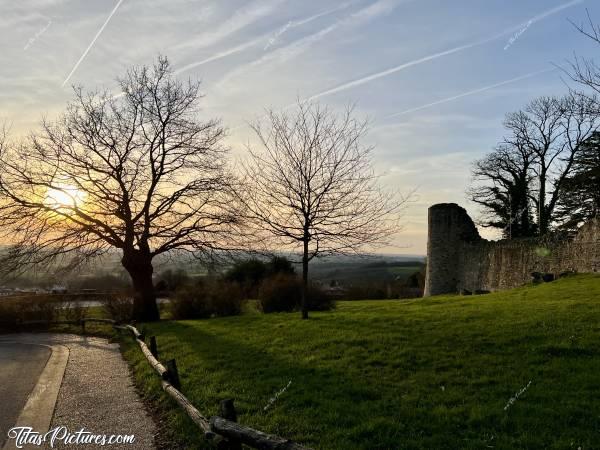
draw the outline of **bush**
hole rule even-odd
[[[17,306],[16,302],[14,301],[4,299],[0,299],[0,331],[13,330],[16,326],[20,316]]]
[[[243,294],[245,298],[256,298],[258,294],[258,290],[261,284],[265,279],[278,274],[294,275],[294,268],[291,262],[284,257],[273,256],[270,261],[264,262],[255,258],[238,261],[226,272],[224,276],[225,280],[235,282],[241,287]]]
[[[58,318],[60,307],[60,303],[51,298],[41,295],[33,295],[28,297],[9,299],[0,299],[0,329],[14,329],[20,322],[29,321],[39,321],[50,322]]]
[[[86,309],[80,301],[71,301],[67,302],[62,302],[61,306],[63,310],[63,314],[66,321],[81,321],[85,317],[86,313]]]
[[[247,298],[251,298],[256,296],[258,287],[260,283],[264,278],[267,271],[267,267],[265,263],[257,259],[253,258],[253,259],[238,261],[224,274],[225,281],[237,283],[243,291],[243,295]]]
[[[301,280],[296,277],[289,275],[279,274],[265,280],[262,284],[259,291],[259,307],[264,313],[279,312],[289,312],[300,309],[301,301],[302,284]],[[335,309],[335,301],[321,289],[314,285],[310,285],[308,291],[308,309],[312,311],[320,311]]]
[[[129,322],[133,316],[133,298],[129,295],[123,293],[105,296],[101,301],[104,310],[110,318],[118,322]]]
[[[267,275],[270,276],[278,274],[284,274],[291,275],[295,274],[295,270],[291,262],[287,258],[278,256],[273,256],[267,265]]]
[[[258,295],[260,309],[265,313],[278,312],[290,312],[297,309],[301,301],[301,282],[298,278],[293,276],[280,274],[267,279],[261,284]]]
[[[162,292],[171,293],[175,292],[181,287],[185,285],[189,282],[189,278],[188,273],[181,269],[174,270],[168,269],[159,275],[159,280],[155,287],[158,292]]]
[[[21,305],[22,316],[22,320],[26,321],[31,320],[38,320],[50,322],[57,319],[60,308],[60,303],[53,301],[54,299],[43,296],[38,298],[34,296],[29,299],[23,300]]]
[[[319,287],[315,285],[310,285],[308,289],[308,309],[311,311],[328,311],[334,309],[336,305],[334,298],[329,295],[325,292]]]
[[[242,290],[236,283],[228,282],[224,280],[203,280],[193,286],[189,286],[179,289],[171,300],[171,311],[174,319],[193,319],[208,318],[214,316],[227,316],[238,315],[242,312],[243,297]]]

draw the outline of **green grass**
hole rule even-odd
[[[341,302],[335,312],[314,313],[308,321],[300,321],[297,314],[250,314],[238,317],[192,321],[167,321],[144,326],[147,335],[156,335],[162,360],[177,358],[184,393],[205,415],[215,415],[220,399],[235,398],[240,423],[290,438],[319,449],[591,449],[600,447],[600,276],[584,275],[510,291],[474,297],[446,296],[409,301]],[[144,395],[159,407],[169,429],[185,448],[203,448],[195,428],[160,391],[159,382],[129,338],[123,349]],[[291,380],[292,384],[267,411],[263,410],[270,398]],[[505,411],[505,404],[531,380],[529,388]]]

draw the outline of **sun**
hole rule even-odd
[[[74,186],[69,184],[64,183],[58,185],[55,187],[48,189],[44,200],[44,204],[49,207],[56,210],[63,209],[70,209],[78,207],[85,201],[86,193]]]

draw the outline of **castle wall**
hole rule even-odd
[[[553,240],[546,238],[519,239],[496,241],[490,241],[480,238],[478,232],[473,233],[473,222],[464,209],[455,204],[442,204],[432,206],[429,211],[428,268],[426,275],[425,295],[434,295],[459,292],[464,289],[469,291],[484,290],[492,291],[512,288],[531,282],[533,272],[550,273],[557,276],[565,272],[587,273],[600,271],[600,220],[596,219],[584,225],[574,238]]]

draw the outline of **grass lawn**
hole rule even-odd
[[[552,283],[475,297],[445,296],[407,301],[376,301],[340,302],[336,311],[312,314],[309,321],[301,321],[298,314],[248,314],[238,317],[192,321],[166,321],[144,326],[147,335],[157,335],[161,361],[176,357],[184,393],[205,415],[216,415],[220,399],[235,398],[240,423],[290,438],[317,449],[579,449],[600,448],[600,276],[586,275],[562,279]],[[133,366],[142,393],[159,407],[167,424],[186,448],[204,448],[193,426],[160,391],[158,380],[131,339],[124,339],[124,354]],[[291,384],[265,412],[265,405],[291,380]],[[506,409],[507,403],[530,382],[529,387]]]

